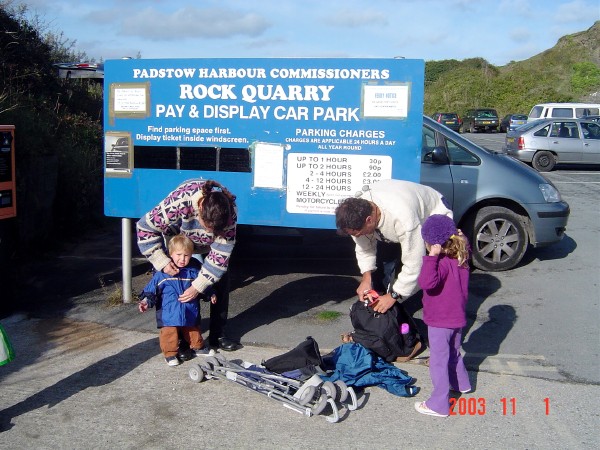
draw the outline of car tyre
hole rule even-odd
[[[529,237],[525,226],[526,218],[505,207],[492,206],[483,208],[476,213],[472,231],[472,248],[473,266],[485,271],[502,271],[514,268],[522,260],[529,243]]]
[[[476,129],[472,123],[471,123],[469,127],[469,132],[472,133],[476,133],[477,130]]]
[[[534,156],[532,160],[532,165],[537,171],[542,172],[547,172],[551,171],[554,167],[556,163],[556,159],[554,155],[550,152],[546,151],[538,151]]]

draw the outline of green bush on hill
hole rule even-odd
[[[466,59],[462,61],[451,60],[437,61],[427,61],[425,69],[425,114],[430,115],[437,111],[456,112],[463,116],[467,109],[481,107],[494,107],[501,116],[511,113],[522,113],[527,114],[536,103],[587,101],[590,94],[596,93],[596,99],[600,97],[600,21],[598,21],[588,30],[561,38],[554,47],[524,61],[511,63],[497,68],[481,58]]]

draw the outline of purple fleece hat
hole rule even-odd
[[[458,232],[453,220],[447,216],[439,214],[435,214],[426,219],[425,223],[422,226],[421,233],[424,240],[430,245],[437,244],[443,244],[453,235],[457,234]]]

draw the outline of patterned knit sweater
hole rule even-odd
[[[194,253],[205,255],[202,268],[198,276],[192,283],[195,289],[202,293],[221,278],[227,272],[230,257],[234,247],[236,238],[237,208],[233,209],[230,221],[222,236],[216,236],[204,228],[198,219],[198,201],[202,196],[201,190],[205,180],[189,180],[184,182],[179,186],[154,208],[141,218],[136,224],[137,234],[137,242],[141,253],[146,256],[156,270],[160,271],[167,266],[170,260],[165,247],[165,237],[171,237],[180,234],[184,234],[194,242]]]

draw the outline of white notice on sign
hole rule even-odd
[[[146,112],[146,88],[116,88],[114,91],[114,113],[131,113],[133,112],[142,113]]]
[[[403,85],[388,85],[384,86],[376,85],[367,85],[363,86],[363,116],[366,118],[406,118],[408,114],[409,96],[409,86],[405,84]]]
[[[290,153],[287,160],[287,195],[286,208],[289,213],[320,214],[333,215],[337,206],[341,200],[352,196],[364,186],[381,180],[390,179],[392,172],[392,157],[385,155],[317,154],[313,153]]]
[[[254,150],[254,187],[279,189],[283,188],[283,146],[278,144],[256,143]]]

